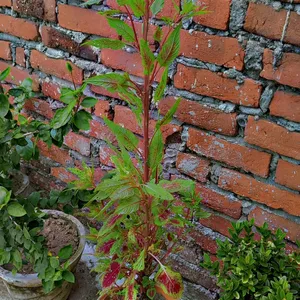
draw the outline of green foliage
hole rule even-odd
[[[285,300],[293,300],[300,299],[300,272],[299,267],[300,255],[299,251],[291,254],[286,254],[284,239],[285,235],[279,228],[273,236],[266,223],[261,227],[255,227],[260,239],[254,238],[254,232],[253,228],[254,220],[233,224],[233,229],[230,230],[231,240],[222,241],[218,241],[218,248],[217,255],[218,259],[222,261],[222,265],[218,261],[212,262],[207,254],[205,256],[203,266],[212,272],[218,279],[218,285],[222,288],[221,299],[225,300],[238,299]]]

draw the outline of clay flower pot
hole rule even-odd
[[[62,286],[53,290],[53,291],[48,294],[45,294],[42,286],[42,282],[38,278],[37,274],[29,274],[27,275],[17,274],[14,276],[11,272],[4,269],[0,266],[0,300],[27,300],[31,299],[38,300],[66,300],[70,293],[72,288],[72,284],[68,282],[64,282]],[[59,211],[49,210],[43,210],[51,216],[57,216],[61,218],[71,222],[76,226],[80,239],[77,251],[74,254],[70,259],[71,260],[70,271],[74,271],[80,259],[84,249],[85,245],[85,230],[83,226],[75,217],[71,216]]]

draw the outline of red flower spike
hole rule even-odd
[[[181,299],[183,291],[183,285],[182,278],[180,274],[173,271],[170,268],[166,267],[160,269],[155,278],[157,288],[162,290],[166,295],[171,297],[173,299]]]
[[[120,264],[116,262],[112,262],[110,266],[110,270],[103,276],[102,286],[103,288],[107,288],[114,284],[116,281],[120,272],[121,266]]]

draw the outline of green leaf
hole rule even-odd
[[[16,148],[17,151],[20,156],[25,160],[29,161],[34,156],[35,148],[35,147],[31,139],[27,137],[26,140],[26,145],[24,146],[17,145]]]
[[[100,38],[102,39],[97,39],[88,41],[83,44],[83,45],[87,45],[95,47],[100,49],[104,49],[107,48],[115,50],[122,49],[122,48],[127,45],[123,42],[119,40],[117,40],[106,38]]]
[[[7,114],[9,110],[9,101],[7,96],[3,94],[0,94],[0,117],[5,117]]]
[[[159,83],[159,84],[154,93],[154,101],[156,104],[159,100],[160,101],[164,94],[165,89],[167,84],[168,76],[168,68],[166,68],[163,73],[161,80]]]
[[[51,267],[55,269],[59,267],[60,264],[58,259],[55,257],[50,257],[50,263]]]
[[[67,270],[64,270],[62,276],[64,280],[71,283],[75,283],[75,277],[73,273]]]
[[[148,166],[149,166],[151,170],[155,170],[156,167],[161,164],[163,158],[164,150],[164,146],[162,134],[160,130],[161,129],[157,130],[152,140],[150,145],[149,150]]]
[[[160,186],[152,182],[148,182],[144,187],[146,192],[151,195],[157,198],[163,199],[164,200],[172,200],[175,198],[169,192]]]
[[[154,68],[155,57],[151,50],[149,46],[149,43],[147,42],[143,39],[141,39],[140,42],[140,46],[142,61],[143,66],[144,70],[144,75],[150,75],[152,72]]]
[[[7,205],[7,204],[10,200],[11,195],[12,191],[8,191],[5,187],[1,186],[0,187],[0,210]]]
[[[139,142],[139,139],[130,131],[111,121],[106,118],[105,120],[104,120],[106,124],[114,134],[116,137],[120,145],[121,145],[127,149],[128,151],[132,151],[135,150]]]
[[[71,101],[66,108],[64,108],[57,110],[50,124],[53,129],[57,129],[62,127],[68,123],[72,116],[72,111],[76,104],[76,100],[75,99]]]
[[[10,204],[7,209],[9,214],[14,217],[21,217],[25,215],[26,215],[26,211],[21,204],[17,203],[18,202],[14,202]]]
[[[59,258],[64,260],[68,259],[72,256],[73,250],[73,249],[72,245],[68,245],[64,247],[60,249],[60,250],[58,254]]]
[[[98,4],[103,0],[89,0],[79,5],[84,7],[96,4]]]
[[[133,42],[135,41],[134,32],[132,28],[127,24],[123,21],[118,19],[113,18],[109,18],[107,19],[110,26],[115,29],[119,36],[120,34],[125,40],[129,42]]]
[[[5,80],[10,73],[11,69],[9,66],[8,68],[7,68],[3,71],[1,72],[0,77],[0,81],[1,81]]]
[[[129,199],[125,199],[121,200],[115,212],[116,214],[123,215],[129,215],[139,210],[139,203],[140,201],[138,197],[133,197]]]
[[[133,265],[133,269],[139,272],[144,270],[145,268],[145,248],[140,254],[138,258],[134,264]]]
[[[180,23],[173,31],[170,35],[160,51],[158,56],[157,59],[159,63],[162,67],[169,67],[180,53],[180,33],[181,25]]]
[[[66,63],[66,67],[69,73],[72,73],[73,69],[72,65],[68,62]]]
[[[134,15],[139,18],[143,16],[145,13],[145,1],[143,0],[127,0],[128,5],[129,5],[132,10]]]
[[[173,117],[177,110],[181,101],[181,98],[178,98],[175,102],[174,104],[166,114],[163,119],[157,122],[156,127],[158,128],[165,125],[170,123],[171,122]]]
[[[78,128],[85,131],[90,129],[90,120],[92,120],[92,118],[91,114],[85,111],[85,110],[81,110],[77,112],[74,117],[74,123],[76,126]]]
[[[155,41],[160,42],[161,42],[162,38],[162,31],[161,27],[157,27],[153,37]]]
[[[162,9],[164,5],[164,0],[154,0],[154,1],[151,6],[151,11],[154,16],[158,14]]]
[[[76,99],[75,97],[75,93],[72,89],[64,87],[61,88],[61,92],[60,101],[61,101],[66,104],[69,104]]]
[[[98,99],[97,99],[93,97],[86,97],[86,99],[85,97],[81,103],[81,106],[86,108],[90,108],[94,106],[98,103]]]

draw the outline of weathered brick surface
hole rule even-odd
[[[274,69],[273,63],[274,59],[273,52],[267,48],[264,52],[263,61],[264,68],[262,72],[261,71],[261,76],[267,79],[276,81],[281,84],[288,85],[294,87],[299,88],[300,84],[300,55],[292,53],[284,53],[278,67]]]
[[[195,31],[191,33],[186,30],[182,30],[180,34],[181,42],[181,54],[187,57],[198,59],[202,61],[208,62],[235,68],[238,70],[242,70],[244,63],[243,61],[245,53],[242,47],[239,43],[237,39],[233,38],[221,37],[213,35],[209,35],[205,33]]]
[[[203,0],[205,1],[201,1],[201,5],[205,6],[210,12],[209,14],[204,15],[195,17],[194,20],[202,25],[215,28],[217,29],[226,30],[228,27],[230,12],[230,10],[231,0]]]
[[[105,17],[100,15],[95,11],[89,9],[85,9],[69,5],[60,4],[58,7],[58,21],[60,25],[65,28],[77,31],[98,35],[106,37],[117,37],[117,36],[114,30],[110,28],[107,22]]]
[[[275,181],[280,184],[288,187],[292,189],[300,191],[300,165],[296,165],[283,160],[279,160],[276,171],[276,176]]]
[[[12,58],[11,54],[10,43],[6,41],[0,41],[0,58],[1,58],[5,60],[11,60]]]
[[[0,15],[0,32],[6,33],[9,34],[22,38],[26,40],[37,40],[39,36],[38,29],[37,25],[31,21],[25,20],[27,19],[15,18],[7,15],[1,14]]]
[[[51,170],[51,175],[57,178],[61,181],[67,183],[69,183],[73,181],[78,179],[75,175],[68,171],[63,167],[52,167]]]
[[[55,59],[47,57],[46,55],[34,49],[31,53],[30,60],[31,66],[36,69],[38,69],[45,73],[53,75],[69,81],[73,81],[72,80],[71,74],[67,71],[66,65],[66,61],[65,61],[61,59]],[[72,65],[73,71],[73,76],[75,83],[80,84],[82,83],[83,77],[83,71],[72,63],[69,63]]]
[[[239,85],[236,80],[225,77],[223,74],[218,74],[208,70],[189,67],[180,64],[178,66],[174,81],[175,87],[206,96],[214,97],[221,100],[227,100],[234,103],[246,106],[251,106],[258,107],[261,91],[261,85],[250,79],[246,79],[242,85]]]
[[[216,215],[212,214],[209,218],[201,219],[199,221],[203,226],[208,227],[215,231],[220,233],[225,236],[229,237],[228,227],[229,229],[231,226],[231,221],[226,219],[226,218]]]
[[[50,106],[46,101],[35,98],[33,98],[25,102],[25,109],[35,112],[49,119],[53,118],[54,114]]]
[[[262,119],[257,121],[252,117],[248,118],[248,122],[245,133],[245,139],[247,143],[253,144],[262,148],[268,149],[283,155],[297,159],[300,159],[300,133],[295,132],[291,132],[284,128],[274,123]]]
[[[255,218],[255,224],[259,226],[261,226],[265,223],[269,223],[269,228],[274,232],[279,228],[286,234],[286,238],[294,242],[300,239],[300,223],[296,223],[283,217],[269,213],[268,211],[258,208],[254,208],[249,215],[249,219]]]
[[[295,194],[278,188],[272,185],[261,182],[251,177],[232,170],[227,169],[223,169],[220,176],[219,181],[219,186],[224,189],[229,190],[241,196],[247,197],[254,201],[264,204],[274,209],[281,209],[287,212],[292,215],[300,216],[300,205],[299,207],[300,196],[299,194]]]
[[[9,7],[11,6],[11,0],[0,0],[0,6],[6,7],[4,6]]]
[[[24,49],[25,48],[17,47],[16,50],[16,63],[21,66],[24,67],[26,66],[25,54]]]
[[[262,4],[256,4],[251,2],[248,9],[245,24],[245,29],[256,34],[264,36],[271,39],[279,40],[281,39],[288,12],[287,10],[283,9],[277,11],[270,6]],[[295,12],[291,12],[289,23],[284,40],[286,42],[297,45],[300,45],[300,33],[298,29],[299,24],[300,20],[300,16]]]
[[[269,167],[271,159],[271,155],[249,148],[228,142],[225,140],[217,138],[208,134],[203,131],[198,130],[190,128],[189,132],[189,136],[187,144],[188,148],[195,152],[199,154],[213,159],[219,161],[221,161],[231,166],[236,167],[263,177],[267,177],[269,172]]]
[[[191,177],[192,177],[201,182],[205,182],[207,181],[207,177],[210,169],[209,166],[209,161],[200,158],[194,155],[189,154],[185,153],[179,153],[177,157],[176,166],[179,171]]]
[[[89,156],[90,154],[90,139],[85,137],[81,135],[76,134],[72,132],[69,132],[66,136],[64,142],[68,147],[76,151],[85,156]]]
[[[60,86],[56,84],[49,82],[43,82],[42,85],[42,91],[44,95],[56,100],[59,100],[60,98]]]
[[[13,0],[13,8],[17,11],[24,15],[26,15],[35,17],[49,21],[54,22],[56,21],[56,0]]]
[[[276,92],[270,106],[270,114],[274,116],[282,117],[289,120],[296,122],[300,122],[300,95],[289,93],[283,91],[280,91]]]
[[[178,109],[175,115],[176,118],[181,121],[202,128],[226,135],[232,136],[236,134],[237,130],[236,113],[225,113],[219,110],[205,106],[197,102],[188,100],[182,99]],[[166,97],[159,103],[159,107],[161,114],[165,115],[169,109],[173,106],[176,101],[174,97]]]

